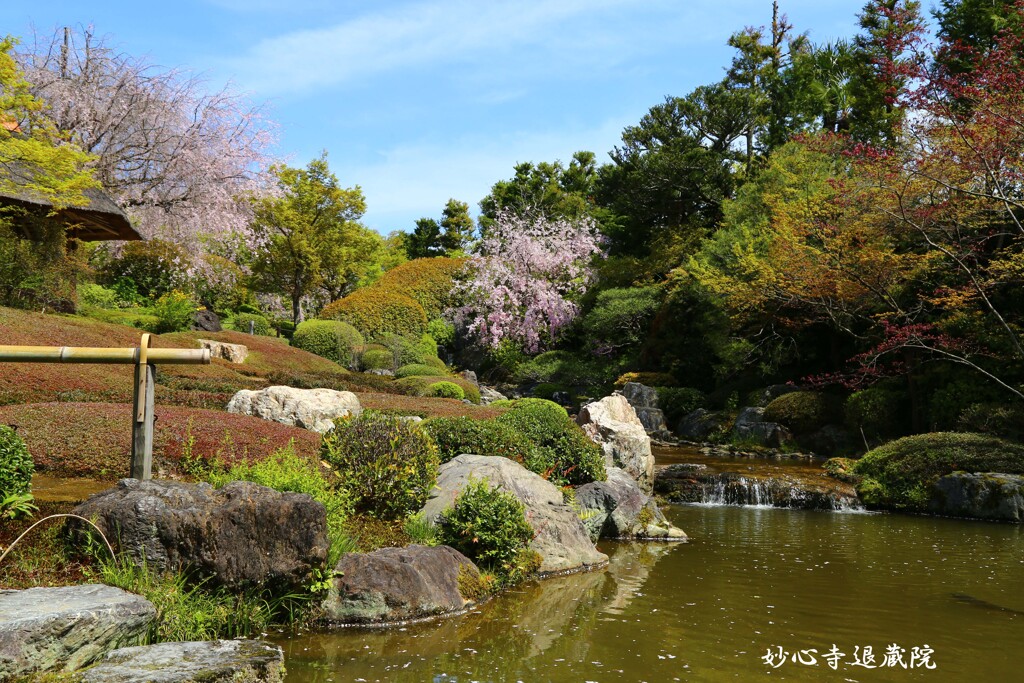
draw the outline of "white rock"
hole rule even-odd
[[[220,358],[232,363],[239,364],[244,363],[249,351],[245,345],[222,342],[214,340],[200,339],[198,341],[203,348],[211,350],[211,358]]]
[[[242,390],[236,393],[227,406],[228,412],[255,416],[285,424],[304,428],[320,433],[325,433],[334,428],[333,420],[338,417],[361,415],[362,408],[355,393],[322,388],[310,389],[301,389],[284,386],[273,386],[259,390]]]
[[[621,394],[614,394],[582,407],[576,421],[594,442],[601,446],[605,456],[606,465],[621,468],[634,478],[644,492],[651,493],[653,487],[654,457],[651,451],[651,440],[632,406]]]

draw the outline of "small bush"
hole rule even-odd
[[[364,351],[360,359],[361,366],[364,370],[383,369],[392,369],[393,365],[393,357],[391,352],[384,349],[371,349]]]
[[[258,336],[270,336],[274,333],[272,327],[268,319],[262,315],[250,313],[237,313],[231,320],[232,327],[237,331],[248,334],[250,331],[250,323],[252,323],[253,333]]]
[[[31,489],[31,480],[34,469],[34,465],[25,442],[10,426],[0,425],[0,500],[9,496],[29,493]]]
[[[561,484],[579,485],[606,479],[604,459],[601,449],[589,439],[579,426],[570,418],[564,408],[552,402],[541,399],[522,399],[514,402],[509,411],[498,417],[496,421],[514,429],[532,442],[543,455],[529,468],[541,474],[547,474],[552,481]],[[541,466],[548,471],[538,471]]]
[[[447,374],[449,370],[448,366],[439,358],[435,356],[431,356],[433,357],[428,357],[423,360],[423,364],[429,365],[442,372]]]
[[[364,344],[362,336],[354,327],[344,322],[327,320],[307,320],[298,325],[292,339],[293,346],[331,360],[343,366],[347,367],[353,364],[356,349]]]
[[[97,284],[83,284],[78,286],[78,298],[80,304],[105,309],[113,309],[118,308],[120,299],[117,292]]]
[[[372,287],[406,296],[417,302],[423,309],[428,317],[437,318],[454,303],[453,294],[456,290],[455,284],[464,268],[466,259],[437,257],[414,259],[388,270]]]
[[[371,413],[354,418],[337,420],[335,429],[324,436],[321,449],[321,457],[335,467],[344,487],[349,491],[356,512],[364,512],[382,519],[400,519],[421,508],[436,478],[439,461],[437,448],[424,430],[393,417]]]
[[[654,372],[628,372],[621,375],[615,380],[614,385],[617,388],[622,388],[627,382],[633,382],[655,387],[675,387],[677,383],[674,377],[668,373]]]
[[[428,395],[432,397],[462,400],[466,397],[462,388],[458,385],[451,382],[443,381],[432,384],[428,387]]]
[[[699,408],[706,407],[706,397],[704,393],[696,389],[687,387],[673,387],[657,386],[656,390],[660,409],[664,412],[666,421],[670,425],[676,425],[681,418]]]
[[[473,454],[505,457],[527,466],[538,458],[536,447],[518,431],[508,425],[492,420],[477,420],[467,417],[435,418],[423,422],[423,427],[431,436],[437,446],[441,463],[446,462],[462,454]]]
[[[382,344],[392,355],[393,364],[398,367],[414,364],[425,364],[437,356],[438,350],[437,344],[429,334],[424,334],[418,337],[406,335],[388,334],[382,339]]]
[[[158,333],[172,333],[187,330],[193,322],[198,307],[192,298],[180,291],[175,290],[161,296],[152,307],[152,311],[157,320],[157,324],[152,331]]]
[[[449,346],[453,344],[455,340],[455,326],[452,324],[440,318],[434,318],[428,322],[427,328],[427,332],[436,342],[439,346]]]
[[[515,369],[514,378],[517,382],[530,382],[576,384],[582,384],[589,379],[589,373],[585,363],[567,351],[549,351],[518,364]]]
[[[428,396],[430,385],[440,381],[446,381],[454,383],[462,388],[467,399],[476,404],[480,403],[480,396],[479,387],[460,377],[452,377],[438,376],[435,369],[430,376],[422,376],[416,375],[398,379],[394,384],[401,392],[415,396]]]
[[[499,488],[491,488],[486,481],[470,480],[457,497],[452,507],[442,513],[438,525],[438,537],[441,542],[458,550],[478,564],[481,568],[492,571],[510,584],[518,576],[534,533],[526,519],[524,506],[514,495]]]
[[[417,363],[402,366],[395,373],[397,378],[401,378],[417,376],[432,377],[438,376],[438,368],[432,365],[422,364]]]
[[[765,409],[765,421],[780,423],[791,430],[795,435],[808,434],[818,430],[828,424],[838,422],[841,416],[840,404],[835,397],[814,392],[792,392],[774,399]]]
[[[127,242],[122,248],[120,255],[106,263],[100,271],[101,284],[114,285],[115,283],[127,281],[131,282],[136,292],[143,297],[154,300],[177,289],[187,289],[189,282],[189,271],[192,266],[192,258],[186,250],[173,242],[157,239]]]
[[[940,432],[903,437],[866,453],[853,467],[853,474],[862,477],[856,489],[863,501],[870,506],[916,511],[924,511],[932,484],[940,477],[956,471],[975,472],[998,472],[1012,474],[1024,474],[1024,446],[1014,444],[986,435],[966,433]]]
[[[351,294],[328,305],[320,314],[320,319],[341,320],[349,323],[362,332],[368,339],[378,341],[386,339],[388,335],[413,336],[418,338],[425,332],[427,321],[423,308],[414,300],[404,295],[383,290],[375,285],[367,288],[357,290]]]

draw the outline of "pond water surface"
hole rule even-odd
[[[289,683],[339,681],[535,682],[694,681],[1024,681],[1024,537],[1019,526],[921,517],[736,507],[676,506],[665,510],[672,521],[691,536],[689,544],[601,544],[611,558],[606,570],[546,580],[505,594],[460,617],[396,630],[346,630],[278,636],[285,651]],[[890,667],[870,669],[851,666],[856,648],[872,647],[879,665],[889,644],[904,648],[903,663],[909,665],[912,649],[928,647],[935,669]],[[791,656],[803,652],[804,665],[789,658],[776,669],[761,658],[780,647]],[[835,645],[844,656],[833,671],[823,657]]]

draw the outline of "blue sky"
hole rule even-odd
[[[725,39],[743,26],[768,24],[771,16],[771,0],[427,0],[360,2],[349,0],[234,0],[120,1],[46,0],[6,9],[4,31],[26,37],[34,29],[47,34],[62,25],[91,25],[127,53],[147,56],[152,63],[202,72],[214,88],[230,81],[257,102],[268,101],[270,116],[280,124],[278,154],[293,165],[302,165],[326,148],[333,171],[345,185],[361,185],[368,201],[365,223],[381,232],[411,229],[417,216],[438,216],[449,196],[469,202],[473,211],[495,181],[511,176],[515,162],[568,160],[575,150],[592,150],[603,163],[626,126],[637,123],[648,109],[668,95],[683,95],[698,85],[720,79],[732,53]],[[780,4],[792,23],[817,42],[853,34],[861,1],[783,0]]]

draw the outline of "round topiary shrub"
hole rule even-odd
[[[525,517],[525,506],[513,494],[496,487],[491,488],[486,481],[471,479],[456,498],[452,507],[444,511],[438,521],[438,538],[441,543],[455,548],[471,559],[480,567],[494,572],[502,583],[514,583],[539,566],[528,547],[535,533]]]
[[[827,425],[840,421],[842,415],[840,402],[834,396],[813,392],[792,392],[774,399],[765,409],[764,417],[766,421],[782,424],[796,435],[809,434],[818,430]]]
[[[360,359],[361,366],[364,370],[383,369],[391,369],[393,366],[393,356],[391,352],[385,349],[369,349],[364,351]]]
[[[418,376],[431,377],[437,377],[439,374],[439,370],[436,366],[432,365],[417,363],[402,366],[396,372],[396,377],[401,378]]]
[[[253,334],[260,336],[271,336],[273,333],[273,329],[267,318],[261,315],[249,313],[237,313],[232,319],[232,325],[235,330],[241,332],[246,333],[250,333],[250,323],[252,323]]]
[[[505,457],[524,465],[537,459],[536,447],[513,428],[493,420],[476,420],[465,416],[449,418],[433,418],[424,422],[423,427],[431,436],[437,446],[442,464],[462,454],[474,454]]]
[[[10,427],[5,425],[0,425],[0,500],[9,495],[30,493],[31,485],[31,480],[34,469],[34,464],[24,440]]]
[[[520,433],[534,445],[542,455],[535,464],[526,464],[530,469],[548,477],[552,481],[559,484],[581,485],[587,483],[606,479],[604,457],[601,450],[568,415],[564,408],[550,401],[539,399],[521,399],[514,402],[508,411],[495,420],[499,423],[508,426]],[[539,471],[539,467],[544,467],[546,471]]]
[[[299,324],[293,335],[292,346],[315,354],[347,367],[354,363],[356,349],[362,346],[364,342],[362,336],[352,325],[340,321],[324,320],[308,320]]]
[[[676,380],[671,374],[658,372],[629,372],[621,375],[615,380],[614,385],[617,388],[622,388],[626,383],[631,382],[639,383],[647,386],[670,387],[676,386]]]
[[[461,377],[454,377],[438,376],[438,371],[434,370],[430,376],[424,376],[414,375],[398,379],[392,384],[404,394],[424,397],[429,395],[429,389],[432,384],[443,381],[454,383],[461,387],[467,399],[476,404],[480,404],[480,394],[479,387]]]
[[[466,259],[439,257],[414,259],[388,270],[373,286],[407,296],[419,303],[429,318],[437,318],[454,303],[453,294],[456,290],[455,284],[464,269]]]
[[[335,468],[343,488],[349,492],[355,511],[384,519],[399,519],[421,509],[436,479],[439,463],[438,450],[427,432],[414,425],[391,416],[374,413],[369,413],[353,418],[336,420],[336,427],[323,437],[320,457]]]
[[[854,464],[851,472],[861,478],[857,486],[858,495],[868,506],[916,511],[925,511],[932,486],[937,479],[955,471],[1024,474],[1024,446],[1012,443],[987,435],[968,433],[938,432],[903,437],[870,451]]]
[[[427,321],[423,308],[414,300],[404,295],[388,291],[376,286],[357,290],[351,294],[328,305],[320,314],[320,318],[330,320],[341,320],[349,323],[358,329],[369,339],[377,341],[385,340],[389,335],[410,335],[418,338],[425,333]]]
[[[428,390],[428,396],[439,398],[447,398],[461,400],[465,399],[465,394],[463,390],[459,385],[446,381],[442,381],[429,385]]]

